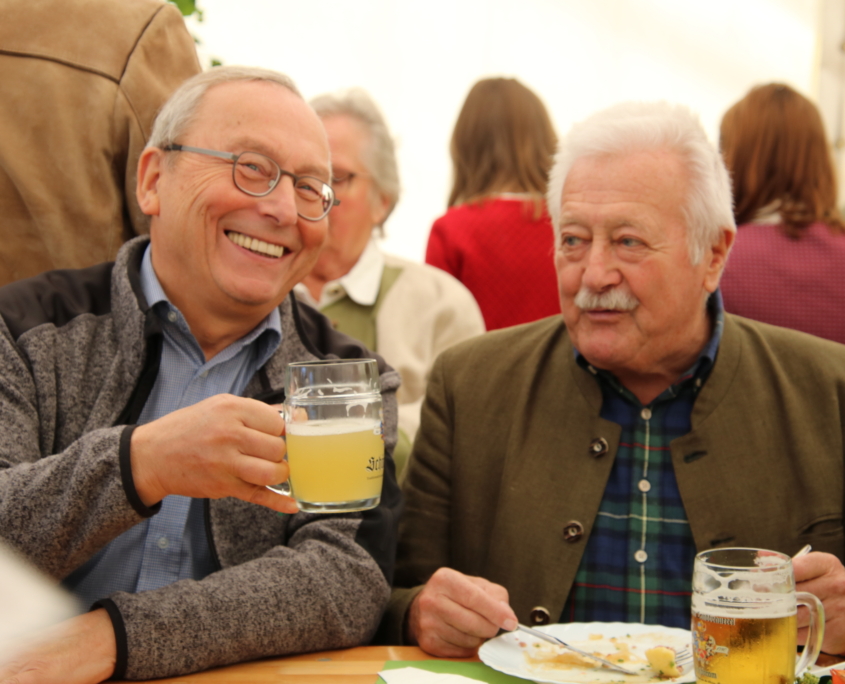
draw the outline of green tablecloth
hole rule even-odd
[[[396,669],[406,667],[412,667],[438,673],[457,674],[489,684],[527,684],[527,680],[501,673],[482,663],[470,663],[439,660],[432,660],[428,661],[388,661],[385,665],[384,670]],[[378,681],[383,684],[381,677]]]

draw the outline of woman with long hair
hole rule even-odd
[[[834,166],[821,117],[814,103],[787,85],[775,83],[756,87],[726,112],[721,123],[720,142],[725,162],[732,176],[737,235],[721,284],[726,311],[845,343],[845,292],[840,279],[845,260],[845,226],[837,206],[837,187]]]
[[[451,143],[453,182],[446,214],[435,221],[429,237],[426,261],[452,274],[473,293],[482,311],[488,331],[561,313],[553,257],[554,246],[553,233],[543,199],[557,139],[550,117],[538,96],[514,78],[489,78],[477,82],[469,92],[454,128]]]

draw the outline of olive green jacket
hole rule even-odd
[[[620,426],[600,418],[601,391],[593,376],[575,363],[572,344],[559,316],[492,333],[451,348],[438,359],[431,373],[420,428],[405,478],[406,510],[402,520],[393,596],[379,636],[382,641],[401,644],[403,619],[412,598],[437,567],[446,566],[504,585],[520,622],[529,622],[532,609],[541,606],[555,622],[560,616],[588,540],[618,448]],[[793,553],[806,543],[843,558],[843,423],[845,416],[845,346],[803,334],[728,315],[716,363],[693,408],[691,432],[670,444],[677,481],[698,550],[724,545],[762,547]],[[575,522],[583,526],[583,535],[571,534]],[[594,446],[606,439],[608,450]]]

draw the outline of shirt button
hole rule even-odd
[[[202,378],[206,378],[208,375],[209,370],[204,370],[204,371],[200,373],[200,375]]]
[[[648,408],[643,408],[640,415],[643,420],[649,420],[652,416],[652,411]]]
[[[649,481],[645,479],[639,481],[638,487],[641,492],[649,492],[651,488],[651,485]]]
[[[169,311],[167,315],[168,320],[171,322],[176,322],[178,317],[177,313],[174,311]]]
[[[157,544],[159,548],[163,550],[169,547],[169,541],[166,536],[162,536],[157,540]]]
[[[648,558],[648,554],[644,550],[640,549],[640,550],[636,551],[634,555],[635,560],[640,563],[645,563]]]

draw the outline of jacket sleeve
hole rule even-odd
[[[148,219],[139,208],[136,197],[137,165],[140,154],[147,143],[156,116],[162,106],[181,83],[201,71],[194,41],[188,32],[180,12],[172,4],[164,3],[145,27],[129,57],[120,81],[120,88],[115,107],[115,130],[125,137],[121,143],[126,152],[124,183],[128,214],[133,232],[124,236],[124,240],[149,232]]]
[[[394,586],[388,606],[377,636],[378,643],[402,644],[405,615],[411,602],[424,584],[439,567],[451,565],[449,548],[451,484],[450,479],[454,414],[445,380],[448,375],[442,355],[435,363],[430,376],[423,408],[421,425],[403,481],[403,493],[405,497],[405,509],[400,525]]]
[[[0,376],[0,437],[0,537],[21,552],[39,569],[57,579],[64,577],[109,541],[142,519],[142,512],[131,507],[121,470],[121,448],[127,451],[131,428],[121,427],[92,430],[63,448],[55,444],[56,436],[62,429],[56,410],[57,394],[55,370],[40,364],[33,368],[0,320],[0,362],[4,371]],[[38,344],[56,347],[52,336],[45,334]],[[62,365],[61,354],[45,355],[57,367]],[[144,509],[143,514],[152,515],[153,509]]]
[[[225,567],[201,580],[184,580],[157,590],[135,594],[117,593],[102,603],[112,617],[118,644],[118,659],[114,678],[144,679],[171,676],[262,657],[350,647],[367,643],[375,632],[390,593],[401,499],[391,459],[397,433],[395,392],[399,376],[392,369],[382,375],[386,461],[381,503],[375,510],[343,515],[297,514],[288,518],[278,542],[258,557]],[[228,505],[248,513],[251,504],[230,500]],[[251,530],[234,530],[230,534],[253,534]]]

